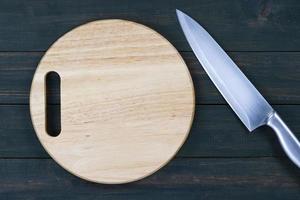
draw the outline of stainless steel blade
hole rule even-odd
[[[268,119],[274,112],[273,108],[268,103],[241,71],[225,52],[209,34],[206,30],[190,17],[178,10],[176,10],[179,21],[185,35],[193,51],[210,78],[234,111],[249,130],[251,131],[258,127],[267,123]]]

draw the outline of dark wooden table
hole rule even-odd
[[[175,8],[179,8],[192,16],[206,28],[226,50],[243,71],[266,98],[278,111],[296,135],[300,138],[300,1],[294,0],[248,0],[235,1],[211,0],[180,1],[176,0],[153,0],[149,1],[131,0],[65,0],[29,0],[0,0],[0,158],[0,199],[124,199],[241,199],[245,200],[260,199],[300,199],[300,171],[285,156],[273,132],[268,128],[262,127],[250,134],[231,110],[215,88],[196,59],[186,41],[176,19]],[[46,50],[58,37],[75,27],[89,21],[108,18],[121,18],[135,21],[153,28],[170,40],[181,53],[190,69],[196,89],[196,114],[189,138],[177,156],[165,167],[153,175],[140,181],[123,185],[104,185],[91,183],[80,179],[70,174],[56,164],[42,148],[32,128],[28,106],[30,85],[36,66]]]

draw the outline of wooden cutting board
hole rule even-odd
[[[188,70],[181,56],[169,42],[155,31],[143,25],[123,20],[99,20],[77,27],[60,38],[50,47],[40,62],[33,78],[30,97],[30,108],[32,120],[37,136],[46,150],[58,164],[73,174],[87,180],[100,183],[124,183],[134,181],[150,175],[162,167],[175,155],[186,139],[192,123],[195,105],[193,84]],[[46,117],[45,76],[52,71],[57,72],[60,77],[61,119],[61,133],[55,137],[49,135],[46,130],[47,121]]]

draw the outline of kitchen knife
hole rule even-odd
[[[300,143],[291,131],[277,113],[258,91],[225,52],[209,34],[207,31],[194,20],[183,12],[176,10],[178,19],[186,38],[194,53],[210,78],[231,107],[250,132],[263,125],[269,125],[275,132],[284,150],[290,159],[300,168]]]

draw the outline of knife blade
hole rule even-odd
[[[300,168],[300,143],[291,131],[277,113],[259,92],[247,78],[238,67],[226,53],[204,28],[193,19],[184,13],[176,9],[177,16],[182,29],[187,40],[197,58],[208,75],[217,88],[233,110],[250,132],[263,125],[268,125],[275,131],[284,150],[291,160]]]

